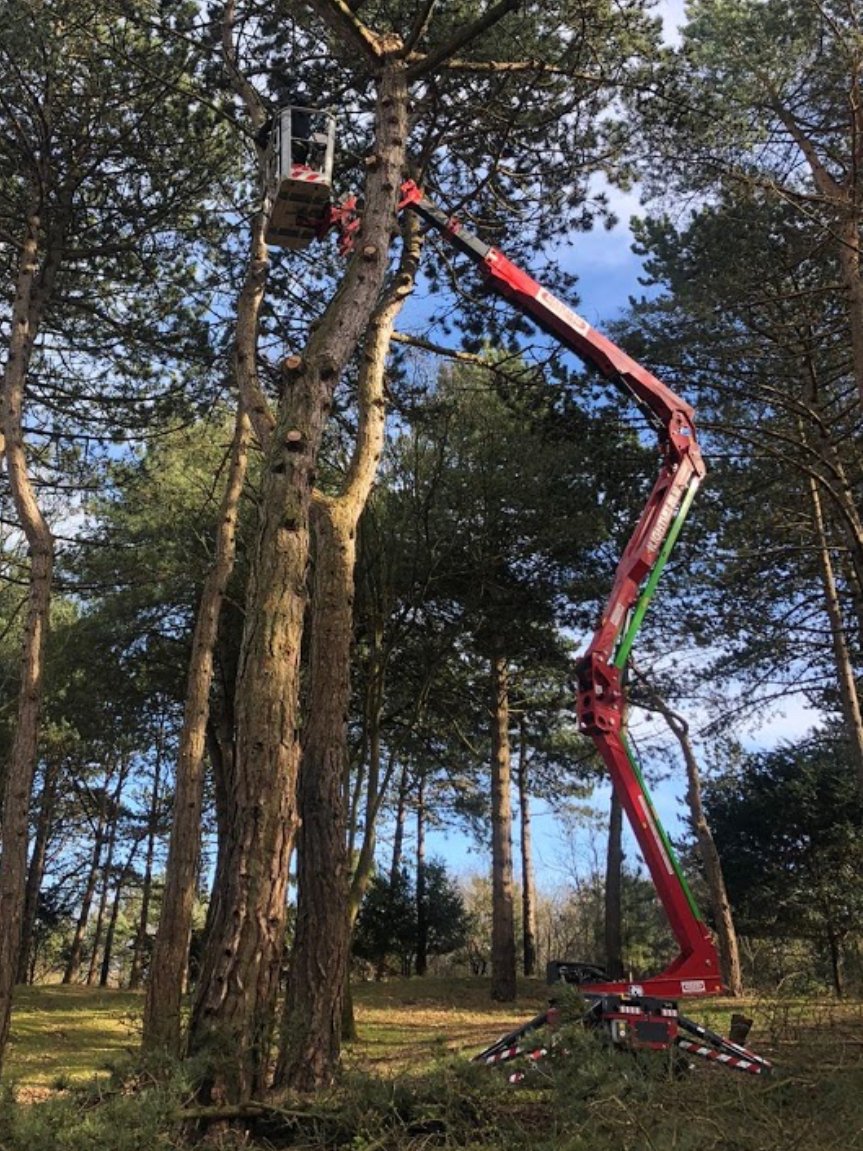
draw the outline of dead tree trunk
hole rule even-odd
[[[426,775],[424,770],[420,775],[416,801],[416,882],[415,889],[416,911],[416,936],[415,971],[418,976],[426,976],[428,968],[428,903],[427,880],[426,837],[427,816],[425,787],[426,783]]]
[[[90,987],[95,981],[104,922],[112,876],[113,862],[119,832],[120,800],[128,768],[128,764],[122,764],[117,785],[111,800],[107,818],[107,841],[102,882],[86,982]]]
[[[136,838],[129,851],[126,861],[120,871],[115,888],[106,934],[100,971],[99,986],[103,988],[107,987],[109,983],[116,930],[123,893],[134,864],[134,860],[140,846],[141,838]]]

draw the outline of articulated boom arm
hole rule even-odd
[[[402,186],[401,208],[409,207],[478,265],[490,286],[536,324],[634,398],[658,430],[662,457],[660,474],[619,563],[612,588],[595,633],[577,667],[579,729],[591,736],[608,768],[680,948],[680,954],[662,974],[641,981],[636,990],[628,983],[590,983],[591,992],[629,992],[666,997],[711,994],[722,990],[715,947],[709,931],[693,899],[651,801],[634,754],[626,736],[624,675],[632,644],[705,469],[695,435],[692,408],[674,392],[493,247],[488,246],[427,200],[411,180]]]

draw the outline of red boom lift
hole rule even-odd
[[[759,1055],[678,1013],[677,999],[717,994],[723,991],[716,948],[653,805],[626,730],[624,676],[632,644],[706,468],[695,435],[692,407],[495,248],[486,244],[424,197],[417,185],[410,180],[402,186],[401,209],[410,208],[478,266],[489,286],[542,329],[632,397],[657,430],[662,456],[661,470],[615,573],[612,589],[588,648],[577,664],[577,713],[580,730],[591,737],[607,767],[681,951],[665,971],[636,983],[608,980],[595,968],[580,963],[556,962],[549,964],[549,982],[575,983],[588,1006],[585,1022],[603,1028],[616,1044],[661,1050],[674,1046],[688,1053],[758,1075],[772,1065]],[[476,1060],[493,1064],[531,1053],[523,1041],[535,1031],[557,1021],[554,1006],[477,1055]]]
[[[577,713],[580,730],[592,738],[609,771],[681,952],[663,972],[635,983],[609,979],[591,965],[561,961],[549,963],[548,982],[576,984],[587,1006],[584,1023],[604,1031],[615,1045],[662,1050],[673,1048],[756,1075],[770,1070],[771,1062],[744,1047],[745,1029],[731,1040],[679,1014],[677,999],[719,994],[723,991],[715,945],[654,808],[625,727],[625,671],[636,635],[705,470],[695,431],[692,407],[520,268],[431,203],[412,180],[403,185],[399,210],[411,209],[479,267],[488,286],[537,325],[633,398],[658,432],[662,461],[658,477],[617,568],[612,589],[593,637],[577,665]],[[534,1053],[529,1035],[558,1021],[559,1011],[553,1006],[474,1057],[491,1065]],[[321,236],[331,225],[342,228],[343,251],[349,249],[357,221],[351,218],[354,199],[331,207],[325,222],[308,220],[309,230]],[[269,243],[281,242],[271,233]]]

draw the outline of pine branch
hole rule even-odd
[[[356,14],[349,4],[342,0],[306,0],[309,7],[344,43],[347,47],[355,49],[367,62],[373,70],[377,69],[383,54],[380,40]]]
[[[503,17],[516,8],[520,0],[499,0],[499,2],[474,21],[461,29],[446,43],[409,67],[407,75],[409,81],[415,80],[438,68],[455,55],[458,51],[478,38],[500,21]]]

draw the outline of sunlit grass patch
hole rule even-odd
[[[139,993],[65,985],[16,988],[9,1046],[5,1057],[3,1082],[14,1082],[18,1098],[37,1097],[52,1088],[83,1083],[105,1072],[111,1062],[137,1047],[139,1036],[138,1022],[143,1008],[143,995]]]

